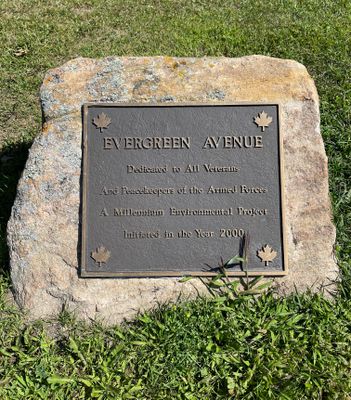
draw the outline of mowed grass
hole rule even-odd
[[[185,304],[164,306],[150,314],[141,315],[133,324],[125,327],[103,328],[97,324],[89,326],[75,322],[70,315],[63,312],[56,324],[34,324],[24,327],[17,312],[6,308],[1,321],[2,343],[0,369],[0,397],[8,399],[192,399],[347,399],[351,391],[350,372],[350,333],[351,313],[344,301],[335,305],[318,296],[306,295],[295,295],[285,299],[276,299],[271,293],[256,297],[250,295],[230,296],[230,291],[225,295],[198,300]]]
[[[0,304],[0,399],[218,399],[351,399],[351,387],[351,149],[351,2],[326,0],[286,1],[169,0],[151,1],[74,0],[22,1],[9,0],[1,3],[0,81],[0,263],[1,267]],[[312,294],[295,294],[285,299],[277,298],[271,292],[261,296],[236,294],[232,291],[213,297],[183,304],[165,305],[128,325],[106,329],[97,324],[88,326],[76,321],[64,311],[56,321],[25,324],[22,314],[6,300],[9,285],[5,230],[16,188],[32,140],[40,132],[41,120],[38,90],[46,70],[75,57],[101,57],[111,55],[237,56],[260,54],[294,59],[305,64],[317,84],[321,103],[321,128],[329,161],[330,187],[337,233],[336,253],[341,267],[342,281],[333,302]]]

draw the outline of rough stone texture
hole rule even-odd
[[[28,310],[30,318],[41,318],[55,314],[64,306],[84,318],[102,319],[107,323],[117,322],[157,303],[176,299],[181,291],[184,296],[196,293],[196,287],[202,286],[195,280],[180,284],[177,278],[141,279],[80,279],[77,274],[78,264],[77,260],[81,162],[81,107],[83,103],[96,101],[117,102],[228,102],[272,102],[281,104],[281,131],[283,136],[285,165],[285,193],[289,272],[288,276],[275,279],[282,291],[303,290],[311,286],[316,290],[337,277],[337,269],[333,254],[335,231],[332,223],[328,187],[327,160],[319,128],[319,102],[315,86],[304,66],[294,61],[258,56],[235,58],[173,58],[167,57],[125,58],[111,57],[99,60],[78,58],[48,72],[41,88],[41,100],[45,120],[42,133],[35,141],[31,149],[26,167],[18,187],[18,192],[8,227],[8,242],[11,259],[11,269],[15,298],[22,307]]]

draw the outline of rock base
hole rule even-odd
[[[41,88],[41,100],[45,120],[42,133],[34,142],[22,177],[19,183],[17,196],[8,226],[8,242],[11,260],[11,273],[15,298],[19,305],[28,311],[31,319],[50,317],[65,307],[73,311],[81,318],[102,320],[109,324],[117,323],[159,303],[195,295],[202,286],[196,279],[180,284],[178,278],[108,279],[83,279],[79,277],[78,266],[82,123],[81,125],[81,106],[87,102],[114,102],[157,103],[260,102],[279,103],[281,107],[281,133],[283,137],[286,217],[289,271],[287,276],[274,279],[281,291],[304,290],[311,287],[317,291],[337,278],[337,266],[333,256],[335,229],[331,221],[331,210],[328,192],[328,177],[327,160],[319,127],[319,103],[315,85],[304,66],[294,61],[258,56],[235,58],[172,58],[168,57],[138,58],[125,58],[111,57],[99,60],[78,58],[48,72]]]

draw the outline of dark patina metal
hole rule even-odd
[[[231,259],[236,255],[246,260],[225,265],[228,275],[243,275],[248,271],[249,275],[279,276],[288,273],[284,241],[284,211],[282,187],[282,148],[279,127],[279,107],[275,104],[225,104],[177,105],[111,104],[85,104],[83,111],[83,157],[81,277],[150,277],[154,276],[211,275],[218,273],[218,263]]]

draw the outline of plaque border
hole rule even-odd
[[[78,252],[79,258],[78,273],[81,278],[160,278],[189,276],[200,277],[209,277],[218,275],[218,272],[202,271],[160,271],[128,272],[104,272],[96,271],[88,272],[85,267],[86,265],[86,256],[85,252],[86,242],[86,217],[88,176],[87,169],[88,162],[87,151],[87,122],[88,111],[89,107],[145,107],[149,108],[158,107],[208,107],[231,106],[273,106],[277,107],[278,115],[277,127],[279,139],[279,167],[280,189],[280,212],[282,236],[282,259],[283,261],[282,270],[248,271],[225,271],[229,277],[257,276],[270,277],[282,277],[288,275],[287,236],[286,232],[285,199],[285,186],[284,163],[283,140],[281,132],[281,119],[282,115],[280,103],[260,102],[211,102],[203,103],[199,102],[161,103],[138,103],[90,102],[82,104],[82,165],[81,169],[80,222],[80,243]]]

